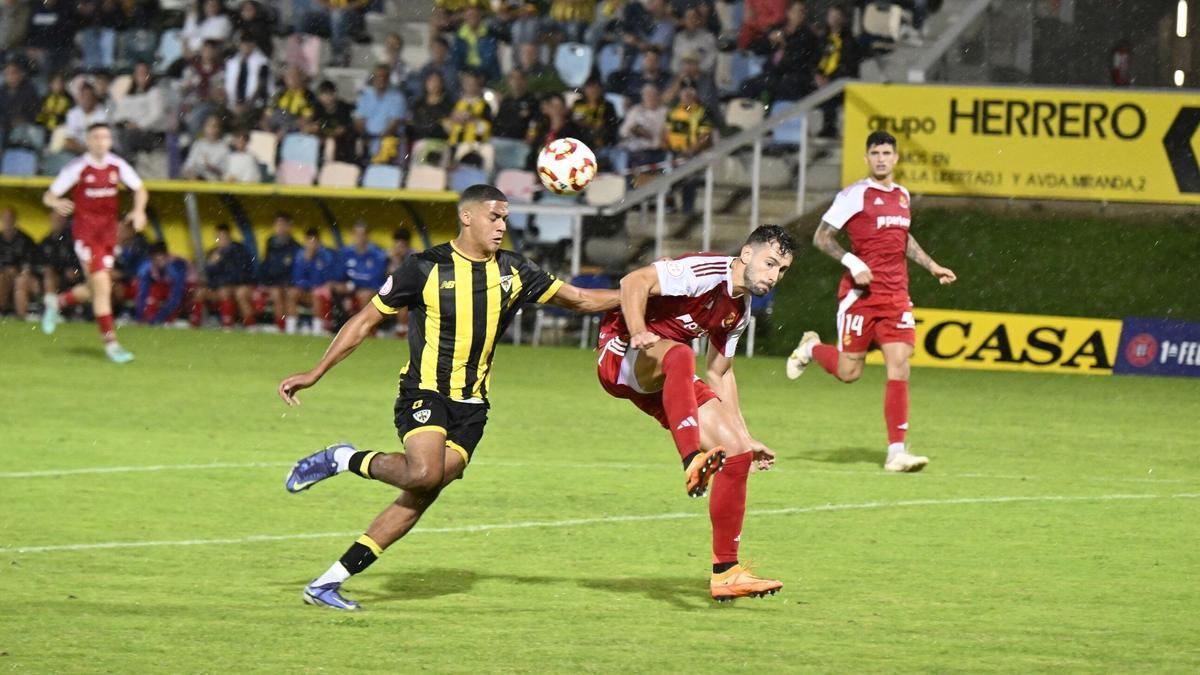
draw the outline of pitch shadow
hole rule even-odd
[[[365,590],[358,593],[365,599],[369,598],[373,601],[395,601],[431,599],[448,595],[470,592],[478,582],[486,580],[499,580],[512,584],[546,585],[572,580],[559,577],[495,574],[474,570],[442,568],[432,568],[421,570],[410,570],[391,575],[385,583],[383,594]]]
[[[592,590],[640,595],[652,600],[659,601],[681,610],[693,610],[702,609],[718,604],[707,599],[704,576],[690,576],[688,577],[652,577],[597,579],[578,579],[579,586]]]
[[[886,458],[886,452],[860,447],[846,447],[842,448],[822,450],[795,456],[797,460],[841,464],[854,464],[863,463],[877,465],[882,464]]]

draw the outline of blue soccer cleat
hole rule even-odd
[[[346,599],[339,592],[341,583],[331,583],[319,586],[310,583],[303,591],[303,599],[305,603],[315,606],[347,611],[353,611],[359,609],[359,603]]]
[[[61,322],[61,317],[57,302],[57,297],[53,295],[47,295],[42,320],[42,330],[47,335],[53,334],[56,330],[57,324]]]
[[[115,342],[111,342],[106,345],[105,350],[109,359],[115,363],[120,364],[128,363],[134,360],[134,355],[119,344]]]
[[[306,490],[317,483],[338,474],[335,452],[340,449],[348,449],[351,453],[356,450],[352,445],[345,443],[339,443],[312,454],[298,461],[289,472],[285,482],[285,487],[289,492],[296,493]]]

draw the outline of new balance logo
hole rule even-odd
[[[691,415],[685,419],[678,425],[677,430],[689,427],[699,427],[696,421]]]
[[[879,206],[883,205],[886,203],[880,197],[876,197],[874,201],[874,205]]]
[[[440,289],[454,289],[456,284],[454,280],[443,281],[440,285]]]

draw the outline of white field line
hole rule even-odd
[[[845,504],[832,504],[747,511],[747,516],[765,516],[875,509],[933,506],[1051,502],[1056,503],[1168,499],[1189,499],[1200,498],[1200,493],[1162,494],[1117,494],[1082,496],[1049,495],[1035,496],[1007,496],[926,500],[877,501]],[[0,553],[27,553],[60,552],[106,549],[224,545],[329,538],[340,538],[356,536],[361,532],[300,533],[279,535],[254,535],[232,538],[115,542],[36,546],[21,546],[0,548]],[[558,528],[602,524],[676,520],[702,518],[706,514],[698,512],[677,512],[645,515],[626,515],[542,521],[523,521],[438,528],[414,528],[413,533],[427,534],[470,533],[537,528]]]
[[[233,469],[284,468],[292,466],[293,462],[252,462],[242,463],[175,464],[93,467],[14,472],[0,472],[0,479],[50,478],[83,475]],[[502,460],[484,460],[471,466],[487,468],[536,468],[616,470],[654,470],[668,465],[664,462],[654,463],[606,463],[510,462]],[[1074,476],[1071,480],[1105,483],[1166,484],[1179,484],[1200,483],[1200,479],[1174,479]],[[999,480],[1039,480],[1045,477],[1021,475],[1004,475],[980,473],[940,473],[936,471],[921,473],[922,479],[939,478],[992,479]],[[843,470],[807,467],[797,468],[791,466],[773,469],[778,472],[814,473],[840,475],[854,475],[872,477],[891,477],[892,474],[876,471]]]

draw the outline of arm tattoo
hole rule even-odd
[[[930,256],[926,253],[911,234],[909,234],[907,244],[906,253],[907,257],[925,269],[930,271],[934,262]]]
[[[840,262],[842,258],[847,252],[837,241],[837,230],[828,223],[823,221],[819,226],[814,235],[813,242],[814,247],[836,260]]]

